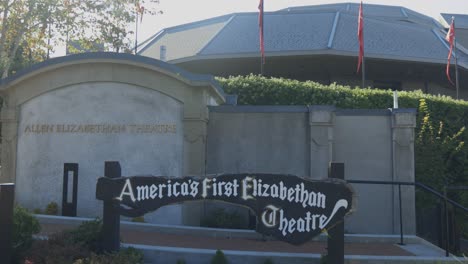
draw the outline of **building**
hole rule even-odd
[[[305,80],[313,80],[326,84],[335,83],[357,86],[361,86],[361,74],[356,74],[358,50],[357,25],[359,5],[354,3],[337,4],[297,7],[293,7],[273,12],[266,12],[264,18],[264,32],[266,56],[264,75]],[[375,88],[390,88],[396,90],[421,90],[428,93],[456,96],[456,88],[448,82],[445,72],[449,47],[445,39],[448,24],[451,19],[452,14],[444,14],[445,21],[439,22],[429,17],[404,7],[367,4],[363,6],[366,76],[366,85]],[[146,46],[140,51],[140,55],[160,59],[196,73],[207,73],[220,76],[255,74],[260,73],[260,64],[258,22],[258,12],[250,13],[235,13],[164,29],[148,40]],[[468,15],[457,15],[457,36],[459,40],[456,53],[458,57],[460,88],[460,98],[468,98],[468,40]],[[451,70],[452,79],[455,80],[455,66]]]

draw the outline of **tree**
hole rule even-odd
[[[80,43],[80,47],[92,50],[96,43],[104,45],[105,49],[118,52],[129,51],[131,44],[131,37],[134,32],[128,29],[129,25],[136,22],[136,12],[140,12],[140,16],[144,14],[153,15],[160,13],[155,7],[159,0],[2,0],[0,4],[0,68],[3,78],[7,77],[11,70],[14,62],[21,56],[29,58],[29,61],[40,61],[46,59],[49,51],[60,45],[67,44],[71,41]]]

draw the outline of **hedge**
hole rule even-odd
[[[325,85],[310,81],[303,82],[294,80],[279,78],[267,78],[254,75],[225,78],[217,78],[218,82],[222,85],[227,94],[238,94],[238,104],[243,105],[334,105],[339,108],[352,109],[384,109],[393,107],[393,92],[389,90],[352,88],[349,86],[344,86],[335,84]],[[468,124],[468,102],[461,100],[455,100],[448,96],[438,96],[426,94],[419,90],[417,91],[399,91],[399,108],[419,108],[420,99],[425,99],[432,117],[436,121],[443,120],[449,129],[459,129],[461,124]]]

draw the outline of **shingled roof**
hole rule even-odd
[[[353,3],[337,4],[296,7],[292,7],[272,12],[265,12],[264,21],[265,50],[267,56],[311,55],[320,54],[358,56],[357,21],[359,4]],[[236,13],[178,26],[165,29],[155,35],[139,53],[143,55],[160,58],[160,47],[165,46],[166,51],[165,58],[168,62],[177,63],[195,60],[252,57],[259,57],[258,18],[258,12],[250,13]],[[364,33],[366,57],[370,58],[437,63],[444,64],[447,59],[448,45],[444,39],[446,32],[444,27],[432,18],[403,7],[364,4]],[[461,47],[462,51],[458,52],[459,63],[463,68],[468,68],[468,59],[467,50]]]

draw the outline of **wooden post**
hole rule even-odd
[[[330,230],[328,232],[329,236],[327,245],[328,249],[328,263],[339,264],[344,264],[344,218],[342,222],[336,225]],[[329,166],[329,178],[333,178],[340,179],[344,180],[344,163],[331,162]]]
[[[10,263],[12,254],[12,241],[13,219],[14,195],[15,184],[11,183],[0,184],[0,259],[2,263]]]
[[[103,212],[103,237],[102,244],[104,252],[112,252],[120,250],[120,215],[118,210],[119,206],[119,201],[112,200],[110,201],[104,201]],[[117,178],[121,177],[121,168],[119,162],[113,161],[106,161],[105,163],[104,176],[110,178]]]

